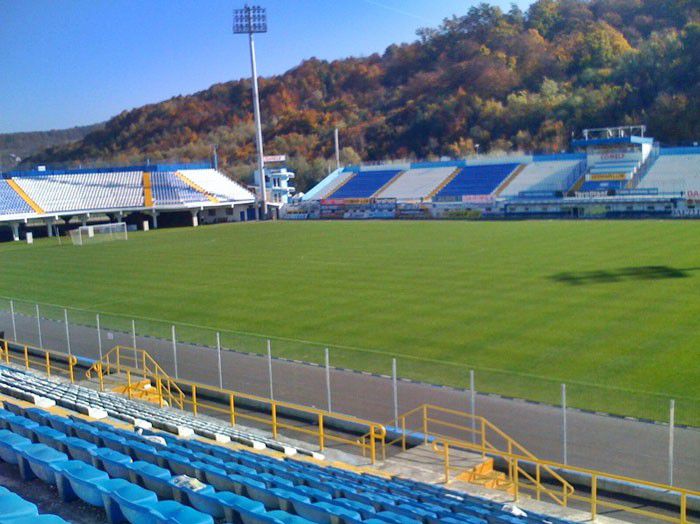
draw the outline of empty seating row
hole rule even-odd
[[[379,198],[395,198],[401,200],[417,200],[426,198],[444,182],[456,169],[455,167],[436,167],[432,168],[421,168],[408,170],[403,174],[394,182],[376,196]]]
[[[375,170],[361,171],[356,174],[334,192],[330,197],[334,199],[357,198],[369,198],[386,184],[401,171],[393,168],[386,170]]]
[[[501,164],[469,166],[462,168],[458,174],[443,188],[437,194],[434,198],[439,199],[445,197],[453,197],[485,195],[489,195],[494,192],[503,181],[517,168],[519,164],[510,163],[508,164]]]
[[[666,155],[662,154],[655,161],[647,173],[642,179],[638,187],[643,188],[657,188],[660,193],[673,193],[693,191],[700,191],[700,154],[676,155]]]
[[[0,179],[0,216],[5,215],[29,214],[33,212],[32,208],[25,201],[4,179]]]
[[[503,196],[517,196],[520,192],[527,191],[551,191],[549,192],[565,191],[569,188],[570,184],[569,178],[573,171],[579,164],[581,160],[568,160],[564,161],[556,161],[534,162],[527,164],[523,170],[511,181],[501,194]]]
[[[142,173],[138,171],[126,171],[124,172],[35,175],[14,178],[15,182],[46,212],[58,212],[78,210],[115,209],[140,207],[144,205],[142,181]]]
[[[10,428],[12,432],[0,430],[0,458],[18,463],[24,477],[36,476],[49,483],[55,483],[65,501],[76,497],[107,510],[111,522],[121,522],[120,518],[134,522],[142,512],[175,512],[175,522],[208,522],[204,516],[244,523],[271,522],[306,522],[351,524],[364,523],[435,523],[508,524],[561,522],[538,515],[516,517],[501,510],[500,505],[441,488],[403,479],[388,479],[295,460],[291,458],[280,459],[242,450],[235,450],[199,441],[178,439],[168,435],[140,435],[101,423],[89,423],[54,415],[37,408],[24,409],[5,402],[10,411],[0,410],[0,425]],[[185,521],[177,517],[190,511]]]
[[[193,188],[183,181],[173,172],[165,172],[159,171],[152,173],[151,178],[153,200],[155,205],[176,205],[201,202],[207,202],[208,200],[206,196]]]
[[[176,434],[182,432],[182,428],[191,429],[195,434],[212,439],[222,436],[251,447],[271,449],[289,454],[299,453],[304,455],[322,457],[320,454],[296,447],[284,445],[275,440],[245,432],[226,424],[219,423],[172,409],[163,409],[154,404],[133,400],[108,392],[98,392],[88,388],[65,382],[55,378],[42,378],[32,374],[0,366],[0,392],[18,398],[31,401],[33,394],[53,400],[61,407],[86,414],[93,408],[103,409],[110,417],[132,424],[138,419],[149,421],[155,427]]]
[[[181,176],[185,177],[211,195],[222,201],[235,201],[249,199],[253,197],[249,191],[239,184],[220,173],[214,169],[189,169],[180,171]]]
[[[23,499],[23,498],[4,487],[0,485],[0,524],[67,524],[65,520],[55,515],[47,514],[40,514],[36,505]]]

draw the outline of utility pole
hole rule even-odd
[[[255,52],[254,33],[267,33],[267,26],[266,9],[259,6],[250,6],[246,5],[241,9],[234,10],[233,34],[248,34],[250,51],[254,114],[256,129],[256,141],[258,157],[258,170],[260,181],[260,202],[262,206],[263,217],[266,218],[268,213],[264,167],[264,158],[260,111],[256,57]]]
[[[336,127],[334,131],[334,137],[335,153],[336,165],[336,169],[340,169],[340,160],[339,139],[339,131],[337,127]]]

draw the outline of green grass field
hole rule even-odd
[[[160,319],[276,337],[274,349],[283,355],[320,360],[322,345],[343,346],[332,350],[334,364],[388,373],[390,355],[398,355],[400,374],[414,378],[465,386],[468,367],[477,369],[477,383],[482,389],[553,402],[558,398],[559,382],[568,382],[570,405],[658,418],[667,410],[668,398],[677,398],[681,420],[700,425],[700,370],[698,345],[700,322],[700,222],[552,222],[293,222],[237,224],[131,234],[129,241],[80,247],[56,245],[52,238],[33,244],[0,244],[1,263],[0,295],[129,316]],[[245,349],[263,351],[262,341],[248,336]]]

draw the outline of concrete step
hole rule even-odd
[[[443,457],[441,453],[436,453],[429,444],[424,444],[400,453],[386,460],[379,465],[379,469],[387,473],[401,477],[410,478],[433,484],[444,484],[445,476]],[[491,471],[493,467],[493,461],[489,459],[483,459],[479,454],[458,450],[450,450],[450,466],[459,470],[472,470],[476,469],[483,472]],[[452,476],[456,473],[452,470]]]

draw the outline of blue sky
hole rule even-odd
[[[126,109],[205,89],[211,85],[250,75],[246,37],[231,33],[232,9],[244,3],[239,0],[0,0],[0,133],[64,128],[103,121]],[[437,25],[446,17],[465,12],[478,1],[458,0],[259,0],[258,4],[268,8],[269,33],[256,40],[260,75],[280,74],[308,57],[332,59],[382,52],[389,44],[415,40],[416,28]],[[511,0],[491,0],[507,10]],[[525,10],[531,1],[517,0],[517,4]]]

